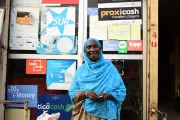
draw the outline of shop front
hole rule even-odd
[[[61,113],[59,120],[71,120],[71,109],[72,105],[68,96],[68,90],[71,84],[76,69],[83,64],[84,60],[83,55],[83,44],[86,39],[93,38],[100,40],[105,59],[111,60],[114,65],[122,77],[127,89],[127,96],[122,106],[121,119],[124,120],[156,120],[156,115],[151,113],[151,109],[157,109],[157,54],[157,21],[157,12],[147,7],[155,4],[155,2],[143,0],[41,0],[34,0],[30,1],[26,0],[7,0],[6,2],[5,25],[3,34],[8,37],[1,37],[8,42],[5,45],[7,49],[8,58],[2,60],[7,62],[7,71],[3,69],[5,74],[4,81],[2,77],[0,90],[6,96],[1,96],[1,100],[14,101],[28,101],[29,115],[29,119],[34,120],[45,111],[49,113],[49,114],[59,112]],[[7,117],[15,114],[18,116],[22,116],[22,111],[14,112],[24,107],[20,105],[11,104],[6,106],[4,110],[0,108],[0,110],[5,112],[5,118],[8,119]],[[10,14],[10,18],[8,18],[8,13]],[[150,14],[153,18],[149,18]]]

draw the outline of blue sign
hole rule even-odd
[[[70,97],[66,95],[60,95],[46,94],[42,94],[38,96],[38,102],[36,110],[36,113],[37,117],[41,115],[44,111],[48,113],[49,114],[56,113],[60,112],[60,116],[58,120],[71,120],[72,112],[72,107]]]
[[[98,15],[98,8],[88,8],[88,15],[94,16],[92,15]]]
[[[71,82],[73,78],[76,68],[76,61],[74,60],[48,60],[47,62],[47,66],[46,81],[47,87],[48,89],[52,88],[58,90],[56,89],[60,89],[59,86],[61,86],[57,83]]]
[[[37,85],[8,85],[7,88],[7,100],[10,101],[28,101],[28,107],[34,108],[37,107]],[[7,107],[24,107],[24,105],[22,104],[8,104]]]
[[[103,51],[118,51],[118,40],[104,40],[103,43]]]

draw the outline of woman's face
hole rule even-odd
[[[99,56],[100,52],[101,49],[95,41],[92,40],[88,42],[85,49],[85,52],[89,59],[94,62],[98,61],[100,58],[100,54]]]

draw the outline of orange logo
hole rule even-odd
[[[46,60],[26,60],[26,74],[46,74]]]

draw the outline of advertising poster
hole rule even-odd
[[[7,88],[7,100],[10,101],[28,101],[28,107],[31,108],[36,108],[37,106],[37,97],[38,89],[37,85],[8,85]],[[8,104],[7,107],[24,107],[24,104]]]
[[[58,113],[59,111],[60,115],[60,116],[58,120],[71,120],[72,112],[72,107],[70,97],[66,95],[61,95],[45,94],[40,94],[38,97],[38,102],[36,110],[36,115],[37,117],[41,115],[42,114],[44,113],[42,112],[47,112],[49,114]]]
[[[76,69],[76,61],[74,60],[47,60],[47,66],[46,81],[47,89],[60,90],[61,88],[60,89],[60,84],[65,83],[71,83],[75,73]]]
[[[143,51],[143,44],[142,40],[129,40],[128,43],[128,51]]]
[[[58,8],[47,8],[46,15],[47,18],[46,35],[75,35],[75,7],[60,7]]]
[[[46,74],[46,60],[35,60],[30,59],[26,60],[26,74]]]
[[[10,31],[10,39],[9,43],[10,49],[15,50],[35,50],[36,48],[37,43],[38,39],[39,20],[39,8],[25,8],[21,7],[21,8],[16,7],[11,10]]]
[[[116,25],[109,25],[108,28],[108,40],[130,40],[130,25],[122,24],[118,24]]]
[[[99,16],[90,16],[90,24],[89,22],[90,26],[89,24],[90,28],[90,37],[95,38],[101,40],[107,40],[107,25],[99,24],[98,17]]]
[[[79,4],[79,0],[42,0],[42,4]]]
[[[108,1],[102,1],[98,3],[98,20],[107,23],[113,23],[130,24],[142,24],[142,13],[141,2],[123,2],[121,1],[117,2],[112,1],[111,3]]]

